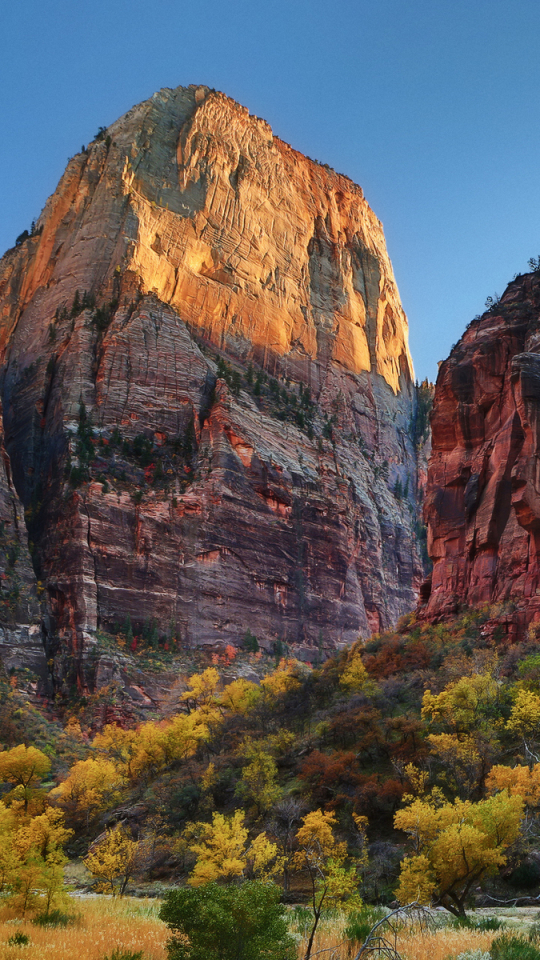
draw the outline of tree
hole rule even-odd
[[[531,763],[540,759],[535,753],[540,737],[540,696],[529,689],[520,689],[517,693],[506,728],[512,732],[516,733],[522,738],[525,754]]]
[[[492,736],[493,715],[496,711],[499,687],[489,672],[461,678],[447,685],[439,695],[433,695],[429,689],[424,694],[422,706],[422,717],[440,723],[451,732],[466,734],[477,729],[487,721],[491,727],[490,732]]]
[[[472,795],[482,784],[485,776],[486,764],[486,758],[481,756],[478,742],[470,735],[459,736],[455,734],[445,733],[441,734],[432,734],[427,737],[431,753],[437,760],[443,769],[440,779],[451,790],[452,794],[458,794],[464,799],[470,799]]]
[[[189,680],[189,688],[181,695],[180,700],[186,704],[189,710],[202,709],[209,708],[215,703],[216,693],[219,683],[219,673],[213,666],[205,670],[200,674],[194,674]]]
[[[7,895],[8,904],[23,916],[39,903],[40,897],[44,897],[45,913],[48,914],[53,903],[61,902],[65,896],[63,870],[66,860],[63,850],[63,844],[73,833],[65,827],[62,812],[48,807],[44,813],[34,817],[18,814],[15,807],[8,808],[0,802],[0,890]]]
[[[296,833],[301,821],[302,815],[305,811],[305,804],[291,797],[287,797],[280,801],[274,808],[272,812],[272,819],[268,826],[269,833],[279,849],[282,862],[284,891],[288,893],[290,886],[290,876],[294,853],[294,842]]]
[[[136,867],[138,846],[137,842],[133,841],[121,824],[112,829],[108,829],[105,837],[94,844],[84,862],[86,867],[99,881],[98,890],[122,896]]]
[[[334,812],[326,813],[321,810],[316,810],[307,814],[302,821],[302,825],[296,835],[298,849],[292,860],[296,869],[307,873],[311,889],[311,907],[313,915],[313,922],[309,936],[304,960],[310,960],[315,935],[324,906],[346,905],[347,909],[358,909],[362,904],[358,891],[357,869],[366,859],[362,857],[350,867],[346,867],[347,848],[345,842],[339,842],[334,835],[336,821]],[[365,829],[365,818],[357,817],[355,821],[360,829]]]
[[[225,686],[219,699],[219,703],[221,707],[233,713],[236,713],[242,716],[247,716],[262,693],[258,685],[243,678],[239,678]]]
[[[478,803],[456,799],[453,803],[444,802],[439,790],[427,799],[417,798],[395,815],[394,825],[409,835],[414,854],[403,861],[397,897],[402,904],[415,900],[425,904],[433,899],[436,905],[441,905],[456,916],[465,916],[465,903],[472,888],[485,876],[493,873],[506,862],[504,851],[518,837],[523,811],[523,800],[504,791]]]
[[[540,806],[540,762],[532,767],[520,765],[512,768],[504,765],[497,765],[493,766],[486,780],[486,787],[490,793],[495,793],[506,789],[509,794],[520,796],[527,807],[534,808]]]
[[[214,882],[195,889],[186,888],[169,892],[160,910],[160,917],[174,932],[167,945],[168,960],[294,960],[296,953],[295,944],[288,934],[284,907],[279,903],[280,891],[278,887],[258,881],[246,881],[238,885],[220,886]]]
[[[248,840],[248,831],[244,824],[245,814],[241,811],[236,811],[233,816],[227,817],[218,813],[213,814],[212,823],[194,823],[187,828],[184,835],[191,851],[198,856],[189,882],[193,887],[219,880],[229,882],[244,877],[247,872],[266,880],[282,868],[276,845],[269,841],[264,833],[259,834],[250,844]]]
[[[101,757],[95,758],[90,757],[85,760],[77,761],[71,768],[65,780],[51,792],[51,797],[66,813],[72,822],[82,824],[88,830],[91,823],[100,813],[119,802],[124,778],[113,761]]]
[[[369,684],[369,675],[362,661],[361,655],[355,652],[348,661],[344,670],[339,679],[339,683],[348,692],[352,694],[364,690]]]
[[[21,788],[16,792],[23,798],[25,814],[28,810],[28,803],[35,790],[51,768],[51,761],[47,755],[33,746],[27,747],[22,744],[9,750],[0,752],[0,781],[12,783],[17,788]]]
[[[253,801],[260,815],[270,810],[282,795],[282,791],[277,782],[278,767],[275,760],[270,753],[262,749],[258,744],[250,743],[245,747],[245,755],[248,762],[242,771],[240,783],[237,788],[237,795]]]

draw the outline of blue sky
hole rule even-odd
[[[63,172],[67,159],[91,139],[100,125],[106,125],[161,87],[200,82],[224,91],[270,123],[275,133],[296,148],[346,174],[361,185],[372,208],[384,224],[389,251],[410,325],[410,341],[417,377],[435,379],[437,366],[490,294],[500,293],[515,273],[527,270],[527,258],[540,255],[540,10],[538,0],[322,0],[229,0],[91,0],[21,0],[3,6],[0,39],[0,250],[6,250],[39,213]]]

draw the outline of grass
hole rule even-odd
[[[22,921],[14,917],[6,906],[0,907],[0,960],[104,960],[115,954],[142,952],[143,960],[166,960],[165,944],[168,938],[168,929],[158,918],[161,900],[116,899],[100,896],[85,898],[73,898],[69,907],[69,914],[76,914],[76,921],[68,927],[40,927],[29,919]],[[451,927],[451,918],[440,915],[437,930],[426,934],[413,929],[404,931],[397,943],[403,960],[449,960],[466,951],[489,950],[492,940],[501,934],[494,932]],[[335,910],[323,920],[314,945],[314,955],[322,950],[321,960],[351,960],[359,947],[343,940],[347,918]],[[290,911],[290,925],[298,945],[298,959],[303,960],[308,911],[302,908]],[[518,911],[504,911],[506,921],[510,912],[517,927],[525,931],[533,918],[532,913],[517,917]],[[22,944],[20,934],[29,938],[27,946]],[[490,911],[500,915],[503,911]],[[16,937],[20,945],[12,942]]]
[[[72,908],[78,915],[75,923],[68,927],[41,927],[28,920],[21,921],[14,918],[6,906],[0,909],[0,960],[103,960],[118,947],[134,952],[142,951],[144,960],[166,960],[165,943],[168,936],[167,927],[158,919],[159,901],[115,900],[104,897],[86,899],[73,899]],[[29,939],[28,945],[22,947],[8,944],[8,940],[17,933],[25,934]]]
[[[457,957],[461,952],[479,950],[488,951],[493,938],[498,934],[491,931],[481,932],[467,928],[453,929],[445,924],[429,933],[422,933],[413,928],[405,931],[398,941],[397,946],[403,960],[447,960]],[[321,960],[352,960],[359,947],[344,941],[343,931],[347,920],[341,915],[337,914],[323,922],[320,931],[316,937],[313,954],[321,953]],[[302,933],[302,923],[291,918],[292,931],[297,934]],[[299,943],[298,958],[302,960],[305,950],[305,940]],[[444,919],[444,924],[451,922],[449,917]]]

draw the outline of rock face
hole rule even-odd
[[[12,481],[10,460],[4,447],[3,432],[0,426],[0,656],[7,670],[27,668],[45,680],[47,676],[46,650],[49,642],[53,638],[48,636],[49,621],[47,617],[41,619],[38,598],[38,588],[31,560],[23,510]]]
[[[416,404],[405,321],[380,225],[356,184],[278,141],[267,124],[225,96],[201,86],[161,91],[129,112],[70,162],[56,192],[47,202],[34,234],[0,261],[0,339],[5,434],[15,487],[26,511],[36,570],[46,590],[58,631],[76,658],[91,647],[93,631],[130,620],[139,630],[144,623],[188,645],[240,642],[248,627],[267,648],[278,640],[306,656],[387,626],[413,606],[421,572],[414,532],[417,460],[411,436]]]
[[[506,619],[507,632],[517,637],[526,625],[540,618],[540,474],[539,470],[540,404],[540,273],[536,271],[512,281],[499,302],[473,321],[438,373],[432,418],[432,453],[429,469],[425,512],[428,525],[428,548],[434,564],[432,578],[423,585],[424,615],[437,618],[455,612],[457,606],[514,601],[516,609]]]

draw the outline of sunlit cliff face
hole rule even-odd
[[[144,133],[135,134],[142,122],[137,110],[110,129],[120,149],[124,140],[130,151],[121,178],[138,223],[128,255],[129,267],[141,277],[146,289],[180,309],[184,318],[242,353],[250,344],[259,357],[275,357],[280,368],[305,369],[307,357],[319,365],[334,360],[352,372],[379,372],[396,392],[401,374],[410,379],[412,368],[407,343],[407,326],[385,247],[382,227],[364,199],[360,188],[346,178],[309,160],[272,135],[270,126],[221,94],[209,93],[181,127],[176,115],[170,130],[162,131],[162,102],[145,105]],[[150,141],[155,153],[155,138],[168,158],[169,180],[157,180],[146,155]],[[173,92],[164,95],[170,105],[176,105]]]
[[[247,626],[270,647],[277,639],[300,646],[344,643],[390,624],[413,605],[420,572],[414,533],[417,466],[410,430],[415,405],[406,325],[380,225],[355,184],[276,140],[267,124],[221,94],[195,87],[164,90],[127,113],[85,152],[74,157],[38,221],[39,233],[0,261],[0,337],[6,447],[12,460],[14,482],[31,523],[34,558],[60,628],[80,653],[95,627],[130,618],[172,624],[184,643],[239,642]],[[281,406],[251,393],[246,375],[250,364],[297,400],[310,388],[310,430]],[[116,430],[128,446],[143,435],[163,469],[159,482],[110,440]],[[94,431],[84,481],[74,488],[65,478],[79,465],[81,403]],[[217,374],[217,356],[234,365],[240,387],[235,395]],[[73,311],[76,291],[90,293],[96,305]],[[189,430],[193,438],[191,460],[178,461]],[[410,499],[395,495],[397,480]]]

